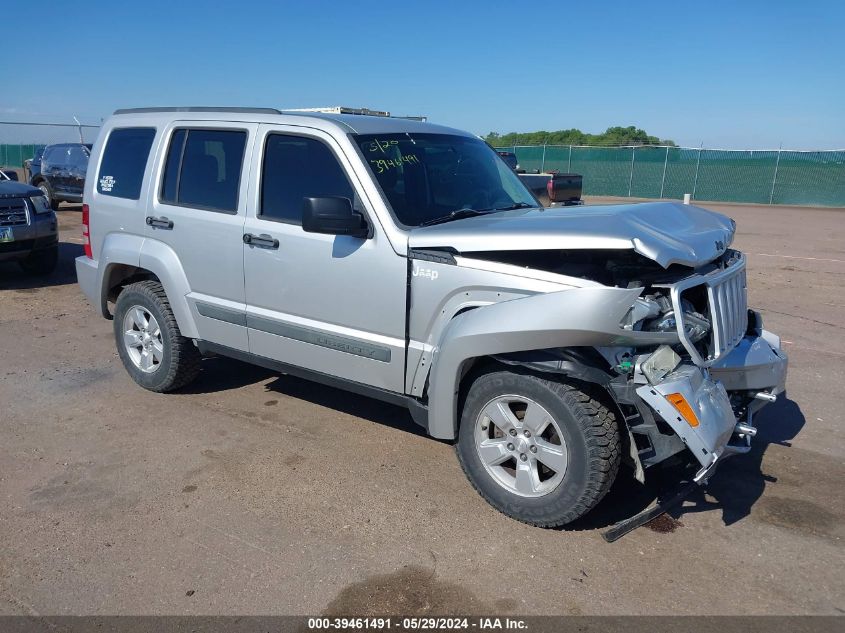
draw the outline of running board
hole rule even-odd
[[[654,506],[643,511],[629,518],[619,522],[614,525],[602,534],[606,542],[611,543],[617,540],[623,536],[663,514],[673,507],[680,503],[696,489],[699,487],[699,483],[694,481],[685,485],[681,488],[670,498],[664,502],[659,502]]]

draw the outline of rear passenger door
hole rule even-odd
[[[244,267],[250,348],[252,353],[321,373],[400,393],[404,392],[405,328],[407,261],[394,252],[359,184],[351,160],[332,137],[322,132],[290,126],[263,125],[254,152],[255,187],[250,196],[251,206],[244,229],[251,242],[244,244]],[[301,228],[304,197],[340,196],[352,200],[353,208],[363,214],[372,230],[370,238],[309,233]]]
[[[190,290],[187,297],[201,339],[243,351],[249,350],[246,328],[243,265],[243,231],[251,150],[258,125],[238,122],[181,121],[173,124],[166,130],[158,161],[160,166],[146,220],[146,234],[150,241],[143,249],[166,248],[165,254],[184,270]]]

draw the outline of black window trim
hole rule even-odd
[[[94,185],[94,190],[98,196],[105,196],[122,200],[139,201],[144,198],[143,193],[144,187],[147,183],[146,174],[151,162],[151,157],[154,153],[155,140],[159,130],[156,126],[150,125],[126,125],[124,126],[111,128],[105,141],[102,146],[102,150],[97,167],[96,179]],[[137,198],[113,195],[108,193],[104,193],[99,190],[99,181],[103,163],[113,133],[122,130],[153,130],[153,135],[144,165],[143,172],[141,178],[141,185]],[[89,162],[90,162],[92,151],[82,144],[83,149],[87,153]]]
[[[258,180],[258,199],[255,211],[255,218],[265,221],[301,227],[302,223],[301,218],[299,221],[265,216],[262,212],[263,208],[263,192],[264,166],[266,155],[267,144],[271,135],[279,135],[310,139],[322,143],[336,160],[351,189],[361,202],[360,209],[354,209],[354,197],[350,202],[353,206],[353,210],[361,213],[368,227],[367,239],[373,238],[375,228],[364,202],[365,199],[354,183],[359,179],[350,177],[350,173],[334,149],[327,141],[316,134],[297,130],[296,132],[278,129],[268,129],[264,136],[261,153],[260,170]]]
[[[239,215],[241,187],[243,180],[242,176],[244,166],[251,157],[247,156],[250,130],[245,128],[205,126],[178,126],[170,129],[165,150],[161,164],[161,180],[157,195],[158,204],[181,208],[198,210],[231,215]],[[194,204],[188,204],[177,201],[169,201],[162,199],[162,195],[164,184],[164,176],[173,135],[179,130],[185,130],[186,132],[180,152],[176,191],[178,197],[183,165],[184,154],[190,131],[225,131],[244,132],[246,135],[244,143],[244,149],[238,179],[238,187],[236,197],[238,208],[231,210]]]

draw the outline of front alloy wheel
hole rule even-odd
[[[568,461],[567,447],[558,424],[544,407],[530,398],[516,395],[503,395],[495,398],[484,405],[475,422],[476,449],[485,468],[497,483],[510,492],[523,497],[540,497],[555,489],[565,475]]]
[[[461,466],[475,489],[494,507],[512,518],[537,526],[554,527],[570,523],[592,509],[608,491],[616,476],[620,459],[620,434],[613,405],[599,389],[576,381],[568,382],[566,376],[536,375],[523,368],[495,368],[470,378],[465,392],[456,448]]]

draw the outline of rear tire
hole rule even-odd
[[[43,276],[51,274],[56,268],[58,261],[58,244],[44,249],[42,249],[31,252],[25,259],[19,262],[21,267],[26,274],[36,276]]]
[[[461,466],[474,487],[494,508],[515,519],[538,527],[555,527],[567,524],[582,516],[598,504],[610,488],[616,476],[620,461],[620,436],[616,416],[608,407],[584,391],[585,386],[552,380],[517,371],[495,371],[477,376],[468,389],[463,408],[456,449]]]
[[[131,284],[125,287],[117,298],[114,317],[114,329],[118,353],[127,371],[136,383],[148,390],[156,392],[168,392],[176,390],[192,382],[199,373],[201,356],[191,339],[182,336],[162,286],[158,281],[147,280]]]

